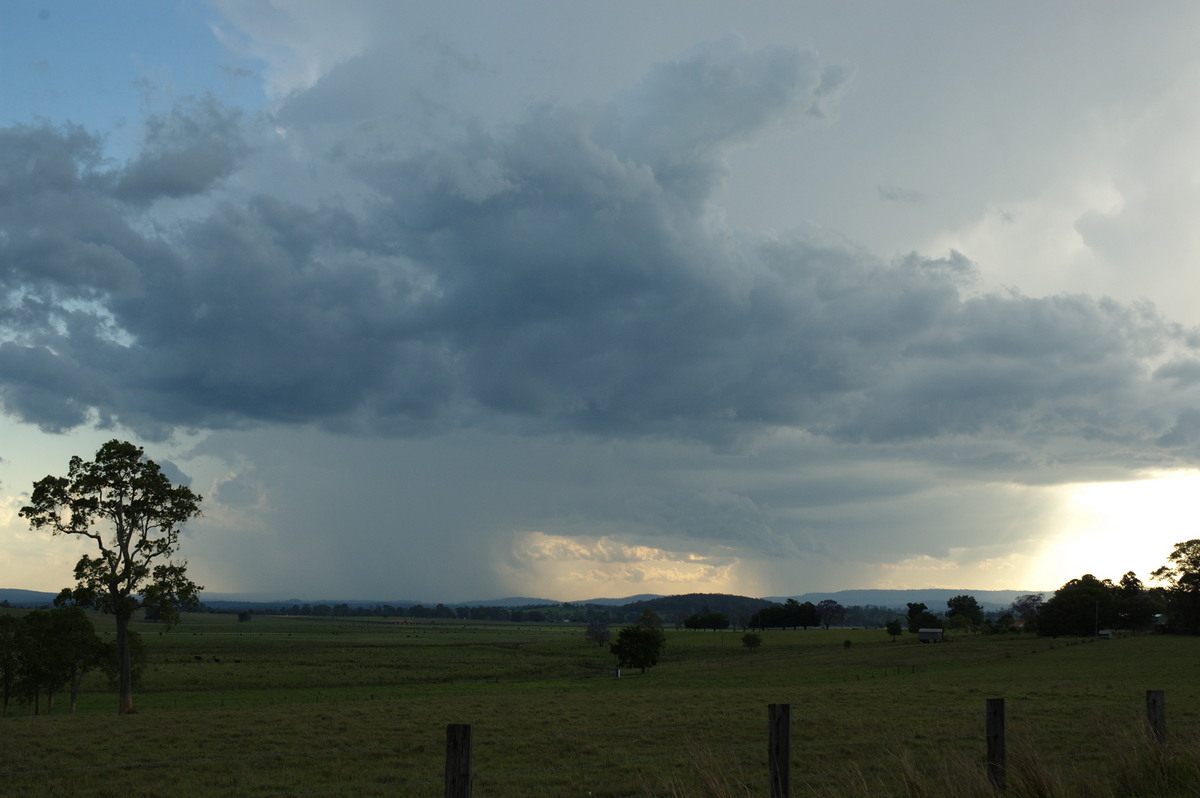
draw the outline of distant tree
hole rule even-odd
[[[974,628],[983,623],[984,615],[982,608],[974,597],[969,595],[959,595],[947,600],[947,617],[952,620],[960,617],[965,619],[968,627]]]
[[[1155,617],[1164,607],[1154,598],[1134,572],[1130,571],[1126,573],[1114,587],[1116,602],[1116,624],[1119,628],[1133,630],[1143,629],[1151,625]]]
[[[1090,573],[1068,581],[1049,599],[1041,605],[1036,620],[1038,634],[1045,636],[1083,636],[1094,635],[1102,628],[1111,628],[1116,622],[1116,604],[1114,587],[1110,581],[1099,579]]]
[[[922,603],[907,603],[907,628],[910,633],[916,633],[922,628],[942,628],[941,620],[936,616],[929,612],[926,605]]]
[[[1200,632],[1200,538],[1177,543],[1168,558],[1168,563],[1152,572],[1151,577],[1166,584],[1166,596],[1169,619],[1172,627],[1179,631],[1190,633]]]
[[[715,631],[728,628],[729,624],[728,618],[724,613],[706,610],[687,617],[684,622],[684,626],[689,629],[711,629]]]
[[[743,647],[744,647],[749,651],[753,651],[762,645],[762,638],[759,634],[753,633],[746,633],[741,638]]]
[[[186,487],[173,485],[154,461],[145,459],[142,447],[114,439],[100,447],[93,462],[72,456],[66,477],[47,476],[33,485],[30,503],[19,511],[33,529],[47,529],[54,535],[76,535],[93,540],[100,556],[83,555],[74,568],[77,584],[73,591],[76,602],[112,614],[116,621],[117,648],[121,658],[118,711],[123,714],[134,712],[128,642],[129,624],[136,609],[153,606],[167,623],[178,622],[180,609],[197,607],[200,587],[186,577],[186,563],[172,560],[178,549],[180,526],[200,513],[200,497]]]
[[[840,623],[845,614],[845,609],[838,601],[831,599],[824,599],[816,605],[816,613],[821,624],[828,630],[831,625]]]
[[[239,623],[249,622],[253,620],[254,614],[252,610],[243,610],[239,611],[237,615]]]
[[[958,631],[967,632],[971,631],[972,627],[968,618],[959,614],[958,616],[948,617],[947,620],[947,624],[948,628]]]
[[[802,626],[807,627],[811,623],[805,623],[808,619],[803,605],[794,598],[788,598],[781,607],[773,608],[772,618],[777,621],[777,625],[784,627],[790,626],[794,628]]]
[[[1043,594],[1038,593],[1034,594],[1024,594],[1017,597],[1010,606],[1009,611],[1015,618],[1019,619],[1025,623],[1025,628],[1032,631],[1036,623],[1037,616],[1044,599]]]
[[[663,626],[662,618],[653,610],[649,608],[645,608],[641,613],[636,623],[637,626],[645,628],[662,630]]]
[[[617,656],[619,667],[635,667],[640,669],[642,673],[656,664],[665,644],[665,635],[661,628],[637,624],[621,629],[615,642],[610,645],[610,651]]]
[[[816,605],[809,601],[797,604],[796,613],[793,617],[793,627],[798,626],[805,630],[810,627],[820,625],[821,621],[820,615]]]
[[[599,620],[594,620],[588,623],[584,633],[586,639],[597,644],[598,646],[602,646],[611,638],[611,632],[608,627],[607,623]]]
[[[927,610],[927,605],[921,603],[909,602],[907,605],[907,611],[906,615],[908,632],[915,633],[920,627],[918,620],[918,616]]]
[[[887,633],[892,636],[892,641],[895,642],[896,638],[902,633],[904,628],[902,622],[898,619],[889,620],[886,626]]]

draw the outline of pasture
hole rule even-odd
[[[1007,703],[1011,795],[1200,795],[1200,639],[1150,636],[1107,640],[961,635],[944,644],[920,645],[910,634],[893,643],[883,630],[766,631],[759,650],[743,650],[738,632],[668,632],[665,656],[650,672],[613,675],[614,659],[607,649],[585,641],[580,625],[531,625],[258,616],[244,624],[231,615],[196,614],[168,633],[154,624],[138,624],[150,655],[132,716],[116,716],[116,694],[92,673],[75,716],[62,699],[51,714],[30,717],[19,704],[3,722],[2,792],[21,796],[441,796],[446,725],[472,724],[474,796],[765,796],[767,792],[767,705],[792,704],[792,772],[795,795],[992,795],[983,768],[985,699],[1003,696]],[[1146,689],[1166,692],[1168,746],[1160,751],[1144,734]],[[112,627],[108,619],[96,618],[98,632]]]

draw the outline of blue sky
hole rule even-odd
[[[565,599],[699,591],[776,595],[871,586],[1047,590],[1083,573],[1148,575],[1189,530],[1200,429],[1200,246],[1192,222],[1200,208],[1200,58],[1189,40],[1200,12],[1186,3],[919,3],[600,4],[226,2],[14,2],[0,7],[0,280],[0,584],[57,591],[81,550],[27,531],[15,516],[33,481],[113,437],[134,439],[206,498],[183,543],[196,579],[218,593],[458,601],[519,594]]]

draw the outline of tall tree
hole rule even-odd
[[[1168,563],[1151,573],[1152,578],[1167,583],[1168,608],[1171,625],[1178,630],[1193,633],[1200,632],[1200,538],[1177,543],[1168,559]]]
[[[128,637],[130,620],[137,609],[151,606],[168,625],[178,621],[180,610],[197,606],[200,587],[186,577],[186,562],[171,559],[178,550],[180,527],[199,513],[200,497],[185,486],[173,485],[154,461],[145,459],[142,447],[114,439],[100,447],[93,462],[72,456],[66,477],[47,476],[34,484],[30,504],[19,511],[34,529],[48,529],[53,534],[79,535],[95,542],[99,556],[83,555],[74,568],[77,586],[70,592],[76,603],[112,614],[116,621],[116,639],[119,657],[119,713],[133,713],[131,664]]]

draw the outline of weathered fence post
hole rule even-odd
[[[471,798],[471,726],[467,724],[448,724],[446,735],[445,782],[445,798]]]
[[[768,708],[769,724],[769,760],[770,798],[791,798],[790,769],[790,743],[791,729],[790,704],[770,704]]]
[[[986,702],[986,722],[987,768],[989,780],[996,789],[1003,791],[1006,786],[1006,750],[1005,727],[1005,702],[1003,698],[988,698]]]
[[[1147,690],[1146,695],[1147,720],[1152,733],[1157,742],[1165,742],[1166,734],[1165,700],[1164,692],[1160,690]]]

